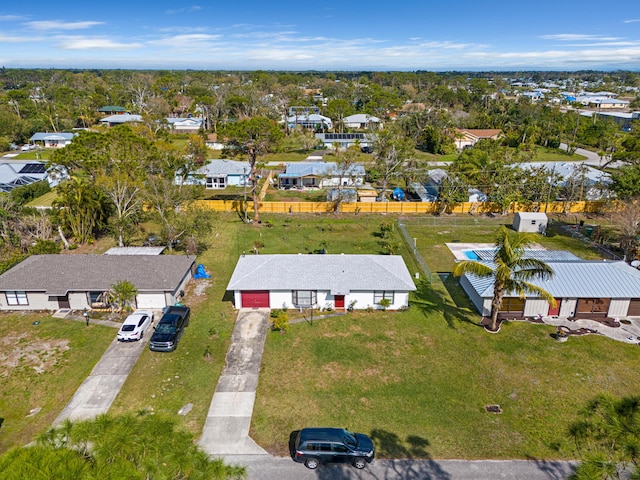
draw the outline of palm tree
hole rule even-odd
[[[497,328],[498,311],[499,313],[505,293],[516,292],[523,298],[528,294],[534,294],[547,300],[551,305],[555,306],[556,302],[553,296],[548,292],[530,281],[536,279],[545,280],[552,277],[554,273],[552,268],[543,261],[531,258],[525,257],[525,248],[533,243],[534,237],[529,234],[521,234],[509,231],[504,225],[499,229],[495,245],[496,247],[492,266],[474,260],[464,261],[457,264],[454,270],[454,275],[472,274],[481,277],[494,277],[494,289],[491,307],[491,320],[488,329],[495,332]]]

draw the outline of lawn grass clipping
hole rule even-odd
[[[116,329],[93,324],[86,328],[85,322],[53,318],[46,314],[30,313],[5,313],[0,316],[3,324],[3,333],[0,342],[0,416],[2,420],[0,428],[0,453],[11,447],[25,445],[49,427],[91,371],[109,344],[116,336]],[[29,416],[31,409],[42,408],[39,413]]]

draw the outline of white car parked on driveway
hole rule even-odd
[[[136,310],[126,318],[117,334],[117,341],[137,341],[142,338],[146,329],[150,326],[153,321],[153,313],[146,310]]]

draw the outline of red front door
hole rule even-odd
[[[549,306],[548,315],[551,316],[558,316],[560,310],[561,300],[562,299],[556,298],[556,305],[555,309],[552,305]]]
[[[335,298],[335,308],[338,309],[344,309],[344,302],[345,296],[343,295],[336,295]]]

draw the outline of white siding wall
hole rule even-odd
[[[73,292],[68,295],[69,300],[70,308],[76,310],[81,310],[85,308],[90,308],[89,301],[88,302],[87,292]]]
[[[28,305],[7,305],[6,295],[4,293],[0,293],[0,310],[56,310],[58,309],[57,301],[53,302],[49,302],[48,295],[41,293],[27,293]]]
[[[480,309],[482,316],[487,317],[491,315],[492,299],[488,298],[490,299],[483,299],[483,303],[481,309]]]
[[[630,302],[630,299],[612,299],[609,307],[608,316],[613,317],[618,317],[627,315]]]
[[[355,300],[354,309],[381,308],[374,304],[374,293],[370,291],[353,291],[345,296],[344,304],[346,309]],[[293,306],[292,291],[288,290],[270,290],[270,309],[297,308]],[[328,307],[335,308],[335,298],[329,291],[323,290],[317,290],[317,308],[324,308]],[[394,293],[394,303],[388,308],[391,310],[398,310],[404,307],[408,306],[409,292],[398,291]],[[240,291],[234,291],[234,305],[238,308],[241,304],[241,295]]]
[[[561,306],[559,314],[559,317],[572,317],[574,316],[577,304],[577,299],[563,298],[561,301]]]
[[[547,316],[549,309],[549,304],[546,300],[538,298],[532,299],[527,299],[525,303],[524,314],[525,317],[534,317],[538,315]]]
[[[474,288],[472,286],[467,278],[463,275],[460,279],[460,284],[476,308],[483,316],[487,316],[487,313],[485,312],[486,308],[484,305],[487,301],[481,298]],[[491,301],[489,298],[489,314],[490,310]]]

